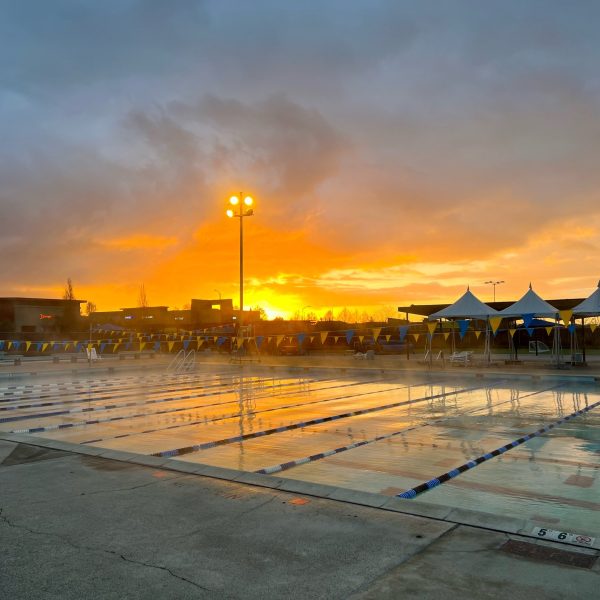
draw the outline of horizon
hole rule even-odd
[[[599,150],[600,78],[597,69],[600,47],[595,30],[600,6],[585,2],[575,11],[557,1],[471,3],[378,2],[366,4],[334,1],[293,5],[264,0],[253,3],[182,0],[166,4],[118,0],[77,5],[59,0],[53,3],[6,3],[1,28],[0,108],[5,142],[0,150],[0,267],[3,273],[0,296],[61,297],[68,277],[77,294],[104,312],[135,304],[139,289],[144,284],[149,303],[180,307],[194,298],[230,298],[239,303],[239,231],[225,213],[230,195],[242,192],[255,198],[255,215],[244,224],[244,308],[262,307],[269,318],[344,310],[396,318],[398,305],[453,303],[468,287],[485,303],[493,300],[489,280],[506,281],[496,288],[496,301],[520,298],[530,284],[544,298],[586,298],[598,285],[600,255],[600,184],[595,158]]]

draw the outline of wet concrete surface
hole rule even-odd
[[[534,553],[532,559],[503,551],[506,540],[533,542],[521,536],[356,504],[363,497],[347,494],[344,501],[318,497],[319,486],[303,488],[300,481],[287,491],[69,452],[67,448],[47,448],[44,461],[42,440],[31,444],[0,440],[0,597],[17,599],[154,598],[416,598],[575,598],[594,597],[600,574],[597,559],[589,569],[562,564]],[[598,551],[568,547],[570,551],[597,557]],[[536,545],[552,548],[560,545],[535,541]]]

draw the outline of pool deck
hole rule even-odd
[[[0,598],[295,598],[384,599],[404,596],[419,598],[577,598],[594,597],[600,580],[599,539],[595,549],[542,541],[531,536],[532,524],[521,520],[424,504],[335,487],[69,443],[18,434],[0,433]],[[387,356],[364,362],[347,357],[271,357],[252,367],[298,369],[427,369],[424,365]],[[447,367],[443,372],[486,377],[501,372],[520,377],[600,377],[600,364],[564,371],[531,366]],[[27,364],[0,371],[2,377],[73,375],[108,373],[112,361],[92,365]],[[158,368],[165,361],[141,361],[135,369]],[[114,371],[130,370],[132,365],[114,363]],[[598,533],[600,518],[589,530]],[[226,358],[211,359],[222,365]]]

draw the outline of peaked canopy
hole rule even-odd
[[[507,317],[520,317],[528,314],[545,317],[557,317],[559,311],[534,292],[530,284],[529,289],[522,298],[503,310],[498,312],[498,316]]]
[[[498,315],[498,312],[481,301],[467,288],[467,291],[456,301],[451,305],[430,315],[429,320],[441,318],[471,318],[484,319],[490,316]]]
[[[588,317],[600,315],[600,280],[596,289],[589,297],[573,308],[573,315],[580,317]]]

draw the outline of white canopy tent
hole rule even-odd
[[[597,289],[587,298],[573,308],[573,316],[581,318],[600,316],[600,282],[599,280]]]
[[[556,319],[558,316],[558,310],[540,297],[532,288],[530,283],[529,290],[520,299],[508,307],[498,312],[498,316],[510,318],[518,318],[530,314],[539,317],[552,317]]]
[[[528,291],[517,301],[508,307],[500,311],[497,315],[507,318],[521,318],[525,315],[529,315],[537,317],[553,317],[558,324],[558,309],[542,299],[532,288],[530,283]],[[560,360],[560,336],[557,324],[554,331],[553,352],[556,356],[557,366]],[[514,357],[517,358],[517,351],[511,336],[509,336],[509,342],[511,349],[511,357],[514,349]]]
[[[582,343],[583,361],[585,364],[586,356],[584,318],[600,316],[600,280],[596,289],[587,298],[573,308],[573,316],[581,319],[582,329]]]
[[[485,320],[490,316],[494,316],[500,314],[496,310],[490,307],[481,301],[467,288],[466,292],[457,300],[451,305],[428,316],[428,320],[433,320],[441,318],[451,319],[466,318],[480,319]]]
[[[432,314],[428,318],[430,321],[444,318],[449,320],[453,320],[466,318],[484,320],[486,321],[486,325],[484,354],[487,358],[489,363],[490,357],[489,317],[499,315],[497,311],[481,301],[467,287],[466,291],[461,297],[448,307]],[[454,352],[454,335],[452,338],[452,349]],[[430,344],[432,339],[430,335]]]

